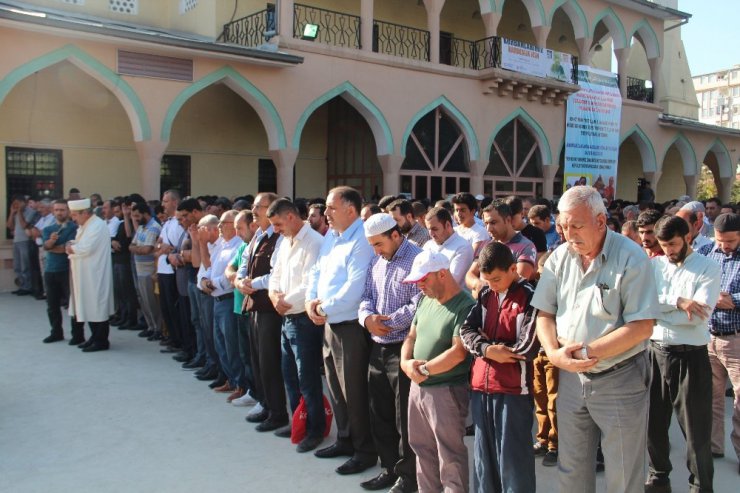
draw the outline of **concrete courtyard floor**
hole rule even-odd
[[[0,491],[17,493],[36,492],[159,492],[359,492],[359,482],[378,474],[377,467],[357,476],[341,477],[333,471],[344,459],[317,459],[311,454],[298,454],[288,440],[257,432],[244,419],[247,410],[226,404],[224,394],[215,394],[167,355],[160,354],[158,345],[138,338],[134,332],[111,329],[111,351],[86,354],[64,342],[41,344],[49,331],[44,302],[0,293]],[[725,459],[715,461],[715,491],[721,493],[740,492],[738,465],[728,438]],[[671,429],[674,493],[688,492],[687,473],[684,463],[685,443],[675,422]],[[557,492],[556,468],[545,468],[537,461],[538,492]],[[603,474],[599,474],[598,490],[603,492]],[[727,431],[731,400],[727,399]],[[472,438],[466,438],[467,445],[472,446]]]

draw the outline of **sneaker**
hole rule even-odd
[[[231,404],[238,407],[246,407],[251,406],[256,404],[259,405],[256,400],[247,393],[246,392],[243,396],[238,398],[231,401]]]
[[[546,445],[542,442],[536,442],[533,446],[533,451],[535,456],[544,456],[547,452],[548,450]]]
[[[246,417],[248,418],[253,417],[255,417],[262,413],[264,410],[263,406],[258,402],[254,405],[254,406],[252,410],[248,413]]]
[[[544,456],[542,461],[542,465],[550,467],[557,465],[558,455],[558,450],[548,450]]]

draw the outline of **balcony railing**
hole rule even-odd
[[[275,34],[275,12],[272,8],[263,10],[224,25],[222,37],[225,42],[237,44],[249,47],[256,47],[268,41],[271,36]]]
[[[627,77],[627,98],[631,100],[642,101],[652,103],[654,102],[654,92],[652,87],[647,87],[647,81],[632,77]]]
[[[336,46],[360,49],[360,17],[348,14],[300,4],[294,4],[294,37],[301,38],[306,24],[313,24],[318,26],[318,31],[315,42]]]
[[[429,61],[429,56],[430,36],[428,31],[383,21],[374,20],[373,43],[373,51],[384,54],[423,61]]]

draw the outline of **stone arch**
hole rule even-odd
[[[30,75],[51,66],[64,61],[68,61],[85,73],[100,83],[114,94],[128,116],[132,129],[134,141],[145,141],[151,139],[151,128],[145,107],[132,87],[116,73],[95,58],[74,45],[68,45],[30,61],[13,70],[0,81],[0,105],[9,92],[21,81]]]
[[[654,59],[659,57],[661,53],[660,43],[656,34],[651,25],[644,18],[634,25],[628,39],[630,39],[634,36],[637,36],[644,48],[647,55],[648,59]]]
[[[552,25],[553,17],[558,9],[562,9],[564,13],[568,16],[572,24],[574,33],[577,39],[586,37],[590,34],[587,17],[584,12],[576,0],[557,0],[551,10],[548,21],[548,25]]]
[[[735,171],[733,168],[732,162],[729,151],[724,143],[718,138],[710,144],[702,155],[704,156],[702,162],[706,160],[707,155],[711,152],[715,155],[719,171],[720,178],[727,178],[732,177]]]
[[[469,160],[474,161],[478,160],[480,153],[477,137],[472,125],[467,117],[450,101],[445,96],[441,96],[419,110],[409,122],[406,128],[401,141],[399,152],[401,156],[405,157],[406,147],[412,131],[414,127],[422,117],[439,106],[441,106],[445,111],[459,127],[465,137],[469,154]]]
[[[682,133],[678,133],[672,141],[665,148],[661,162],[661,170],[663,170],[663,164],[665,161],[667,154],[671,147],[675,145],[681,157],[683,166],[683,174],[686,176],[691,176],[698,175],[699,171],[699,166],[697,160],[696,154],[693,147],[686,137]]]
[[[298,120],[293,137],[292,146],[295,150],[299,148],[303,130],[308,120],[315,110],[335,97],[340,96],[356,109],[366,120],[372,131],[376,144],[378,155],[392,154],[394,149],[393,139],[389,124],[380,109],[350,82],[346,81],[320,96],[309,104]]]
[[[536,138],[539,147],[543,165],[549,165],[553,164],[552,159],[552,153],[547,135],[537,121],[522,108],[520,107],[503,119],[502,119],[490,135],[486,149],[490,151],[494,140],[503,127],[515,119],[519,119],[522,123]]]
[[[284,149],[286,145],[286,138],[283,124],[277,110],[267,96],[232,67],[226,66],[208,75],[193,83],[177,95],[167,111],[161,130],[161,140],[165,142],[169,141],[173,123],[175,118],[184,104],[194,95],[209,86],[218,82],[222,82],[249,103],[258,115],[267,134],[269,149],[274,150]]]
[[[525,7],[530,17],[531,25],[534,27],[548,24],[548,18],[542,4],[541,0],[520,0]],[[501,0],[497,11],[502,12],[505,4],[507,0]]]
[[[623,25],[616,13],[610,7],[601,11],[593,20],[591,24],[591,36],[593,39],[598,24],[603,21],[611,36],[614,44],[614,49],[621,49],[626,47],[628,43],[628,39]]]
[[[630,137],[638,148],[642,161],[642,168],[644,172],[657,172],[657,163],[655,151],[649,138],[639,126],[640,125],[635,125],[620,138],[620,145]]]

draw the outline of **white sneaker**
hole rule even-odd
[[[242,397],[232,400],[231,404],[238,407],[244,407],[251,406],[257,404],[257,401],[246,392]]]
[[[256,404],[252,410],[247,414],[247,418],[256,416],[261,413],[264,409],[260,403],[256,403]]]

